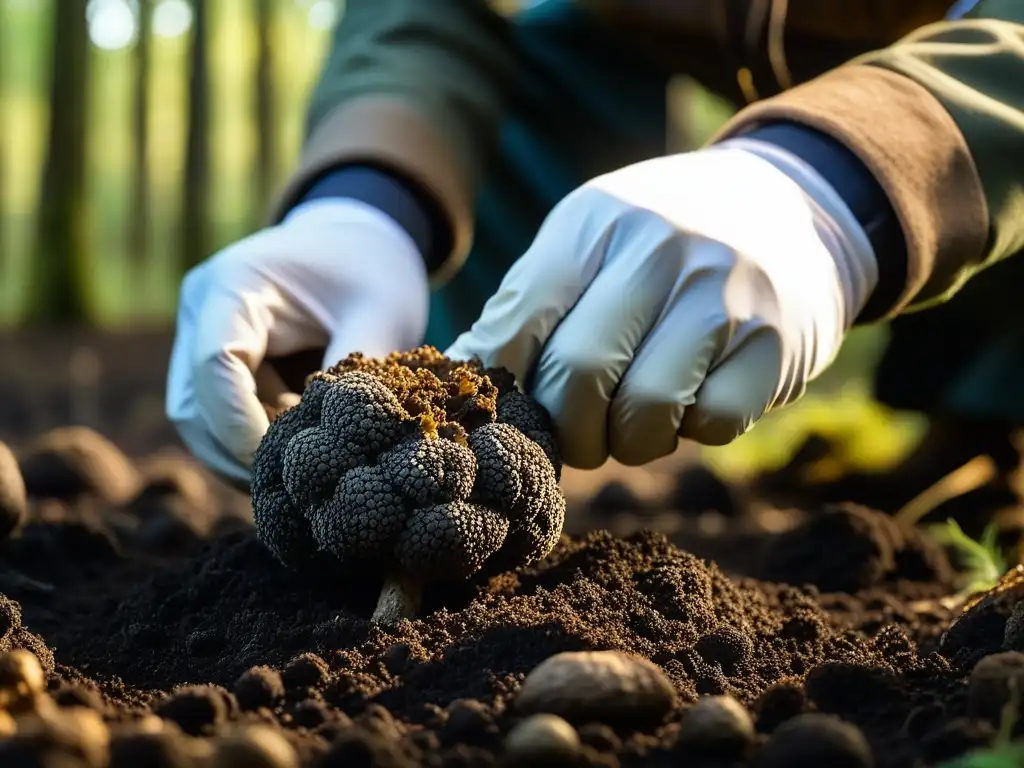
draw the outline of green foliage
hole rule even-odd
[[[999,729],[991,747],[972,752],[953,761],[945,763],[940,768],[1017,768],[1024,765],[1024,741],[1012,741],[1012,734],[1019,718],[1020,706],[1020,691],[1014,690],[1011,700],[1003,707]]]
[[[989,749],[978,751],[942,764],[940,768],[1018,768],[1024,764],[1024,741],[999,745]]]
[[[975,541],[966,535],[954,519],[949,519],[943,524],[929,526],[930,533],[942,544],[951,548],[965,568],[963,591],[969,593],[984,591],[994,586],[1009,567],[1008,562],[997,542],[998,531],[994,525],[987,525],[979,541]]]
[[[85,208],[77,220],[88,243],[90,294],[98,321],[110,326],[168,322],[172,316],[179,282],[178,251],[187,110],[188,34],[169,37],[157,35],[152,42],[149,84],[149,189],[152,214],[148,226],[149,251],[144,271],[131,268],[139,255],[132,253],[128,235],[133,208],[131,119],[134,64],[131,48],[106,50],[93,46],[90,53],[92,67],[86,135],[87,170]],[[30,267],[37,258],[35,233],[41,225],[38,204],[46,139],[52,13],[57,0],[0,1],[0,167],[0,228],[5,234],[0,257],[0,326],[10,325],[26,315],[31,280]],[[212,160],[208,210],[212,249],[245,235],[265,216],[266,204],[257,197],[253,176],[258,143],[254,116],[257,33],[252,0],[218,0],[210,3],[210,140]],[[303,130],[306,95],[319,70],[329,32],[309,24],[308,3],[291,0],[272,0],[276,7],[272,36],[274,61],[271,76],[277,90],[275,138],[282,166],[288,167],[297,157]]]

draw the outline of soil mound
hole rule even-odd
[[[890,516],[853,504],[829,505],[810,515],[801,525],[780,535],[767,546],[757,576],[768,581],[786,581],[798,584],[812,584],[826,592],[855,592],[884,584],[893,584],[903,581],[938,584],[951,589],[953,585],[953,572],[941,547],[921,530],[903,525]]]

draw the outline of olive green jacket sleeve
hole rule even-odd
[[[369,163],[397,173],[431,196],[449,223],[453,242],[446,259],[431,277],[435,284],[443,282],[461,268],[471,244],[473,224],[472,208],[478,182],[497,140],[498,126],[516,70],[506,21],[483,0],[348,0],[312,97],[305,140],[299,166],[275,206],[274,219],[279,220],[319,175],[343,163]]]
[[[1024,249],[1024,3],[1019,0],[982,0],[968,18],[927,25],[889,47],[862,56],[811,81],[741,110],[712,141],[740,134],[765,121],[792,120],[823,131],[844,143],[861,158],[886,190],[903,227],[908,253],[904,286],[887,316],[944,300],[979,270]]]

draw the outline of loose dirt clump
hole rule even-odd
[[[40,765],[119,767],[140,765],[397,766],[661,766],[693,764],[743,766],[919,766],[985,745],[995,737],[991,700],[1003,700],[1022,672],[1016,586],[1007,582],[999,599],[983,598],[961,616],[938,600],[954,591],[946,555],[920,534],[862,507],[823,509],[786,534],[765,534],[745,573],[727,572],[652,530],[620,538],[601,530],[560,541],[546,558],[520,571],[478,575],[466,583],[427,588],[420,619],[386,627],[369,621],[384,574],[335,568],[300,574],[281,566],[244,520],[219,512],[213,495],[186,470],[149,467],[138,491],[117,504],[92,498],[33,499],[23,527],[0,545],[0,655],[0,666],[16,679],[28,653],[38,659],[42,680],[23,684],[16,708],[0,706],[0,756],[57,755]],[[191,534],[155,544],[142,522],[181,515]]]
[[[904,581],[935,584],[952,588],[953,573],[940,546],[920,530],[903,525],[891,517],[854,504],[830,505],[808,516],[803,524],[779,536],[767,547],[757,575],[766,580],[816,585],[821,591],[853,593],[876,586]]]

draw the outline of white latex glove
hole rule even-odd
[[[182,285],[166,395],[166,412],[190,450],[211,469],[236,482],[248,485],[253,454],[268,426],[268,417],[257,396],[255,374],[264,358],[282,356],[306,349],[326,348],[323,365],[331,365],[355,350],[374,357],[420,344],[427,324],[429,287],[424,263],[412,239],[394,220],[373,207],[351,199],[317,200],[298,206],[282,223],[232,244],[189,272]]]
[[[488,365],[505,365],[553,415],[566,464],[580,468],[596,468],[610,456],[627,465],[640,465],[675,451],[679,435],[716,446],[732,441],[769,410],[795,400],[835,356],[848,329],[877,283],[877,266],[869,240],[844,202],[816,171],[788,152],[756,140],[734,139],[711,148],[642,162],[591,180],[559,203],[547,217],[530,249],[515,263],[471,330],[458,338],[447,354],[457,358],[479,357]]]

